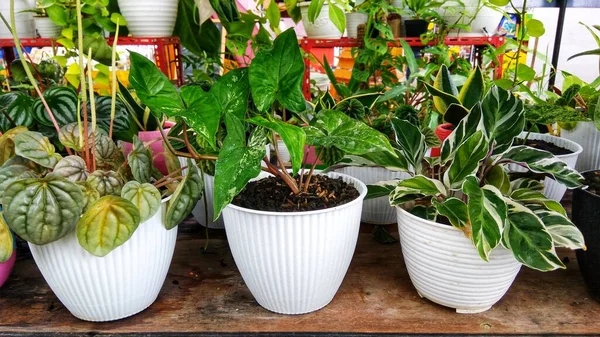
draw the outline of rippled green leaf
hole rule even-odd
[[[159,190],[151,184],[147,183],[142,184],[136,181],[130,181],[122,188],[121,197],[133,203],[139,211],[141,218],[141,223],[149,219],[159,210],[161,203],[161,195]]]

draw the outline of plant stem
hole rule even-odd
[[[300,193],[300,190],[297,185],[295,180],[288,174],[284,174],[283,171],[279,170],[279,169],[269,162],[268,158],[265,156],[263,159],[264,163],[265,162],[270,173],[283,179],[286,184],[292,191],[296,195]]]
[[[97,123],[96,122],[96,110],[95,97],[93,83],[93,75],[92,71],[88,69],[89,93],[90,103],[92,122],[92,143],[93,145],[91,153],[91,159],[92,167],[93,171],[96,171],[95,146],[96,148],[95,136]],[[89,48],[87,65],[92,64],[92,50],[93,49]]]
[[[83,51],[83,29],[81,9],[81,0],[76,0],[77,27],[78,29],[78,50],[80,73],[80,90],[83,109],[84,129],[84,159],[88,168],[88,171],[92,169],[91,163],[89,143],[89,129],[87,111],[87,102],[86,83],[84,62]]]
[[[119,26],[120,20],[118,17],[116,25],[116,31],[114,39],[113,44],[111,59],[111,67],[112,65],[111,75],[112,79],[111,84],[112,85],[111,92],[112,96],[111,105],[111,112],[109,132],[109,138],[113,139],[112,138],[113,131],[113,127],[116,111],[116,104],[117,82],[116,55],[116,51],[119,34]]]
[[[518,72],[520,55],[521,51],[524,41],[526,33],[525,23],[525,19],[527,8],[527,0],[523,0],[523,3],[522,10],[519,14],[521,23],[521,35],[519,38],[518,51],[517,49],[515,68],[515,74],[513,80],[513,87],[516,87]],[[511,0],[511,4],[512,6],[512,2]]]
[[[180,173],[184,170],[188,168],[189,167],[185,166],[177,170],[172,172],[160,179],[155,182],[155,184],[161,183],[168,179],[173,177]]]
[[[309,187],[312,176],[317,164],[318,159],[322,153],[324,149],[324,147],[322,147],[316,157],[316,159],[313,163],[310,170],[306,181],[303,190],[305,192],[307,192]]]
[[[177,181],[184,178],[183,176],[178,176],[176,177],[168,178],[167,180],[162,182],[162,183],[153,185],[157,188],[157,189],[165,186],[172,182],[173,180]]]
[[[187,131],[187,126],[184,122],[183,126],[183,130],[184,142],[188,151],[192,156],[194,159],[198,159],[198,155],[199,156],[195,150],[191,145],[188,138]]]

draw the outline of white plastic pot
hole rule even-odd
[[[48,17],[34,17],[35,23],[36,28],[37,32],[41,38],[56,38],[61,35],[62,27],[57,25]]]
[[[456,309],[456,313],[479,313],[487,310],[502,298],[513,282],[520,269],[521,265],[514,257],[512,252],[500,246],[492,251],[489,262],[482,261],[471,240],[466,237],[463,232],[449,225],[440,224],[417,217],[398,207],[397,212],[398,225],[403,256],[411,280],[419,295],[441,305]]]
[[[165,281],[174,251],[177,234],[177,228],[166,231],[162,220],[165,212],[168,199],[163,199],[161,210],[140,225],[129,240],[104,257],[93,256],[80,246],[74,230],[59,240],[43,246],[28,244],[37,265],[48,284],[58,298],[73,315],[80,319],[88,321],[111,321],[131,316],[144,310],[155,301]]]
[[[358,180],[346,175],[330,172],[328,176],[334,178],[340,177],[346,182],[353,185],[361,193],[358,198],[346,204],[332,208],[318,211],[281,213],[252,210],[230,205],[224,209],[223,214],[228,241],[236,264],[246,284],[259,304],[270,311],[285,314],[302,314],[317,310],[330,303],[340,286],[347,271],[354,252],[359,232],[362,203],[367,191],[366,186]]]
[[[410,177],[406,172],[398,172],[379,167],[357,166],[348,166],[335,171],[346,174],[358,179],[366,185],[373,184],[382,181],[386,181],[395,179],[402,180]],[[389,198],[384,196],[376,199],[365,200],[363,204],[361,221],[366,223],[375,224],[391,224],[396,222],[396,212],[394,208],[390,206]]]
[[[320,13],[314,23],[311,23],[308,18],[308,8],[311,2],[299,2],[297,6],[301,8],[302,21],[308,38],[330,38],[334,39],[339,38],[343,35],[337,28],[334,23],[330,20],[329,15],[329,4],[325,2]]]
[[[280,157],[281,161],[284,163],[289,163],[291,159],[289,151],[286,146],[282,139],[278,139],[277,142],[277,147]]]
[[[595,126],[594,122],[578,122],[575,128],[571,130],[561,129],[561,136],[566,139],[570,140],[580,145],[583,150],[579,157],[579,158],[575,167],[580,172],[600,169],[600,131]]]
[[[346,24],[347,36],[350,38],[357,38],[358,34],[357,27],[362,24],[366,24],[368,17],[367,13],[352,12],[350,13],[346,13]]]
[[[118,0],[118,4],[121,12],[127,21],[129,30],[134,37],[167,37],[172,36],[177,17],[178,5],[178,0]]]
[[[454,30],[449,32],[449,36],[493,36],[497,29],[499,23],[503,16],[502,13],[486,6],[483,7],[478,11],[477,1],[465,2],[465,6],[464,11],[467,16],[461,16],[460,13],[456,13],[456,8],[451,1],[447,2],[439,9],[437,11],[448,24],[468,24],[470,20],[470,31],[462,30]]]
[[[554,136],[548,134],[530,133],[527,139],[534,140],[542,140],[572,151],[572,154],[556,155],[557,158],[562,160],[569,166],[573,168],[575,167],[579,156],[582,153],[583,149],[580,145],[567,139]],[[544,186],[543,194],[550,199],[560,202],[568,187],[550,178],[545,178],[543,182]],[[527,170],[515,164],[508,165],[510,171],[521,172],[526,172]],[[520,137],[524,137],[528,134],[524,132],[525,133],[521,133]]]
[[[26,0],[15,0],[15,20],[18,38],[36,38],[34,19],[33,21],[33,13],[29,12],[22,12],[25,10],[29,10],[35,8],[35,3],[32,3]],[[0,12],[10,24],[10,2],[7,0],[2,0],[0,3]],[[3,21],[0,20],[0,39],[7,39],[13,37],[10,31]]]

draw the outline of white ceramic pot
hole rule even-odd
[[[574,168],[583,149],[580,145],[567,139],[554,136],[548,134],[530,133],[528,139],[535,140],[542,140],[572,151],[572,154],[556,155],[556,157],[562,160],[569,166]],[[545,178],[543,182],[544,187],[543,194],[548,198],[560,202],[568,187],[550,178]],[[513,164],[508,166],[509,170],[517,172],[526,172],[527,170],[517,165]],[[519,137],[525,137],[528,133],[522,133]]]
[[[402,180],[410,177],[410,175],[404,172],[398,172],[379,167],[357,166],[348,166],[335,171],[346,174],[358,179],[366,185],[373,184],[382,181],[394,180],[395,179]],[[389,198],[384,196],[380,198],[365,200],[363,204],[361,221],[366,223],[375,224],[391,224],[396,222],[396,212],[394,208],[390,206]]]
[[[334,23],[330,20],[329,15],[329,4],[325,2],[319,15],[313,24],[308,19],[308,8],[311,2],[299,2],[298,6],[301,10],[302,20],[306,33],[309,38],[330,38],[334,39],[339,38],[343,35],[337,28]]]
[[[449,36],[493,36],[497,29],[499,23],[503,16],[502,13],[491,8],[484,6],[477,13],[477,0],[473,3],[466,3],[464,11],[467,15],[462,17],[460,13],[456,13],[450,1],[446,3],[437,11],[448,24],[468,24],[470,20],[470,31],[462,30],[454,30],[449,32]]]
[[[595,126],[593,122],[578,122],[574,129],[570,130],[563,129],[561,132],[561,136],[578,144],[583,148],[575,167],[580,172],[600,169],[600,131]]]
[[[62,27],[57,25],[48,17],[34,17],[35,23],[36,28],[37,32],[41,38],[56,38],[61,35]]]
[[[521,265],[514,257],[512,252],[500,246],[491,252],[489,263],[482,260],[470,239],[466,238],[463,232],[449,225],[440,224],[417,217],[398,207],[397,212],[398,225],[403,256],[411,280],[419,295],[441,305],[456,309],[456,313],[477,313],[485,311],[501,299],[513,282],[520,269]]]
[[[34,3],[32,7],[32,3],[26,0],[15,0],[15,20],[18,38],[36,38],[34,19],[33,21],[33,13],[22,11],[36,8]],[[6,0],[2,0],[0,3],[0,12],[10,24],[10,2]],[[0,39],[7,39],[13,37],[7,26],[0,19]]]
[[[366,24],[368,17],[367,13],[352,12],[350,13],[346,13],[346,24],[347,36],[350,38],[357,38],[358,34],[357,27],[362,24]]]
[[[122,14],[128,22],[127,26],[133,37],[167,37],[172,36],[177,17],[178,5],[178,0],[118,0],[119,7]]]
[[[246,284],[259,304],[270,311],[285,314],[302,314],[317,310],[327,305],[333,298],[340,286],[347,271],[354,252],[359,232],[362,203],[367,191],[366,186],[358,180],[346,175],[330,172],[328,176],[334,178],[340,177],[346,182],[356,187],[360,194],[358,198],[346,204],[328,209],[315,211],[282,213],[260,211],[242,208],[231,204],[223,212],[227,237],[235,262]]]
[[[168,199],[163,199],[161,210],[140,225],[129,240],[104,257],[93,256],[81,247],[74,230],[59,240],[43,246],[29,244],[34,259],[43,276],[54,293],[73,315],[80,319],[88,321],[111,321],[131,316],[144,310],[155,301],[166,278],[174,251],[177,235],[177,228],[167,231],[164,226],[163,219]]]

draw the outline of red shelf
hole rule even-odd
[[[164,74],[170,79],[177,82],[179,86],[183,85],[183,72],[182,51],[180,41],[178,37],[173,37],[155,38],[151,37],[143,38],[120,37],[116,43],[120,46],[126,46],[145,45],[154,46],[154,61]],[[41,38],[33,38],[31,39],[20,39],[21,43],[23,47],[44,47],[61,46],[55,39]],[[15,45],[13,39],[0,39],[0,46],[4,51],[5,58],[8,64],[14,60],[15,56],[12,50]],[[109,44],[112,45],[114,39],[111,37],[107,39]]]

